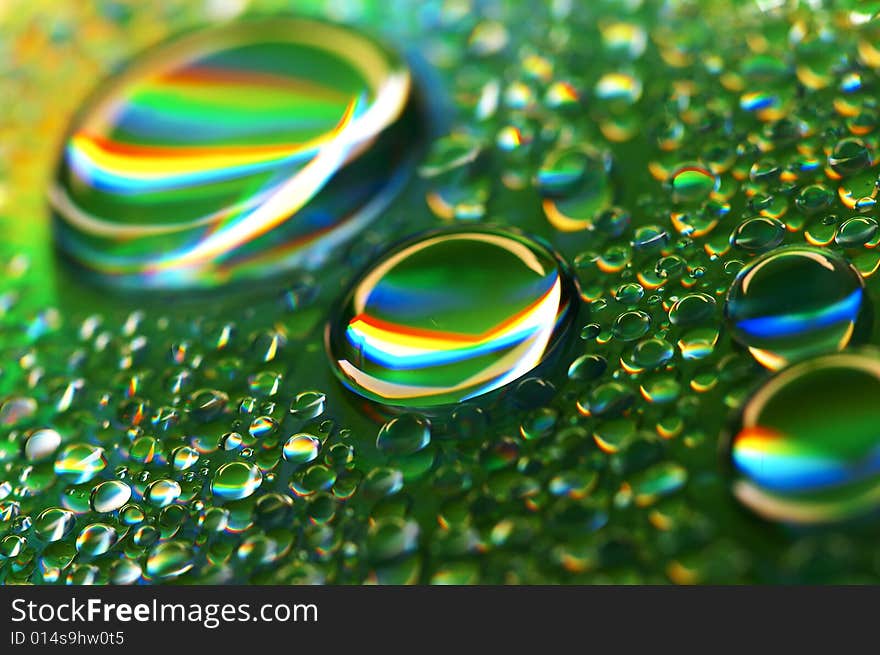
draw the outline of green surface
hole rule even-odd
[[[47,195],[68,123],[95,83],[136,52],[181,30],[251,14],[290,11],[286,2],[256,0],[249,3],[11,3],[0,10],[0,579],[8,583],[709,583],[876,582],[880,570],[874,453],[876,376],[860,373],[876,356],[854,346],[880,342],[871,309],[877,295],[877,104],[880,23],[876,3],[836,2],[434,2],[422,3],[296,2],[297,11],[367,31],[407,55],[420,92],[421,127],[431,143],[402,193],[347,243],[323,252],[320,265],[298,266],[271,280],[260,275],[230,289],[215,281],[201,293],[151,292],[140,285],[102,287],[55,257]],[[503,387],[499,396],[449,404],[426,415],[367,400],[340,385],[324,351],[325,324],[341,314],[348,289],[398,241],[432,228],[471,229],[484,223],[525,231],[559,252],[577,280],[581,304],[565,356]],[[849,500],[806,527],[789,514],[764,518],[735,490],[744,477],[774,486],[747,469],[733,470],[726,445],[740,429],[740,412],[780,376],[795,376],[771,418],[797,468],[815,450],[845,473],[838,491],[818,491],[800,477],[785,493]],[[843,316],[831,306],[865,282],[848,342],[808,329],[796,335],[796,368],[771,372],[737,340],[724,311],[729,289],[752,262],[790,244],[817,248],[834,262],[825,283],[805,285],[813,273],[781,268],[748,311],[790,327],[807,316]],[[455,326],[494,324],[509,304],[503,294],[453,294]],[[508,263],[476,255],[458,270],[485,265],[502,291],[521,288]],[[799,378],[821,352],[842,349],[845,365],[834,374]],[[329,199],[348,200],[343,186],[327,187]]]

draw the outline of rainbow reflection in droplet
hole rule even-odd
[[[730,289],[725,306],[725,316],[733,337],[747,348],[756,359],[767,368],[777,370],[798,359],[841,350],[852,340],[858,320],[870,318],[863,280],[854,268],[829,251],[809,246],[792,246],[771,251],[756,259],[740,271]]]
[[[456,403],[492,392],[525,375],[540,365],[561,342],[577,313],[578,289],[559,258],[544,246],[516,233],[484,229],[437,231],[403,243],[387,253],[354,283],[337,314],[327,325],[326,344],[333,369],[345,385],[362,396],[391,406],[428,407]]]
[[[729,440],[727,451],[734,475],[732,489],[737,500],[766,519],[793,524],[822,524],[842,521],[875,512],[880,506],[880,405],[876,400],[880,395],[880,355],[873,351],[830,354],[798,363],[778,374],[754,393],[741,410],[739,422]]]
[[[399,188],[418,141],[420,123],[414,107],[411,78],[404,61],[378,43],[347,28],[310,20],[275,18],[200,31],[151,50],[109,81],[88,104],[70,128],[50,195],[59,247],[74,261],[102,280],[122,286],[158,288],[201,287],[268,275],[292,266],[314,268],[367,224]]]

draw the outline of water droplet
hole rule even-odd
[[[835,237],[835,242],[842,247],[847,248],[854,248],[867,244],[877,236],[880,227],[874,218],[857,216],[844,221],[840,226]]]
[[[341,306],[343,310],[328,323],[326,345],[335,372],[345,385],[362,396],[393,406],[424,407],[455,403],[489,393],[527,374],[541,364],[561,343],[577,313],[578,290],[559,259],[543,246],[517,234],[483,229],[462,231],[443,230],[403,243],[387,253],[375,266],[356,281]]]
[[[746,347],[761,364],[775,370],[794,360],[817,354],[841,350],[851,341],[857,322],[867,305],[863,281],[856,270],[830,252],[809,246],[791,246],[766,253],[741,270],[730,289],[725,307],[725,316],[734,338]]]
[[[590,227],[595,216],[612,204],[613,190],[610,178],[611,159],[591,147],[582,145],[557,149],[547,154],[537,174],[535,182],[542,195],[544,212],[549,222],[557,229],[564,232],[580,231]]]
[[[704,293],[693,293],[684,296],[675,301],[669,311],[669,319],[671,324],[676,325],[692,325],[706,322],[714,317],[716,306],[716,302],[714,298]]]
[[[283,447],[282,455],[284,460],[296,464],[302,464],[310,462],[314,460],[318,457],[320,446],[320,441],[315,437],[309,434],[302,433],[291,436],[286,442]]]
[[[207,389],[194,392],[191,399],[191,416],[201,422],[209,422],[220,416],[225,410],[229,400],[227,394],[219,390]]]
[[[171,462],[174,469],[178,471],[183,471],[188,469],[195,465],[199,458],[199,452],[195,449],[189,446],[182,446],[173,450],[171,457]]]
[[[0,558],[11,559],[17,557],[22,551],[26,544],[25,538],[17,535],[6,535],[0,542]]]
[[[251,278],[291,266],[315,266],[364,227],[397,189],[421,127],[412,102],[412,82],[403,59],[363,34],[329,23],[277,18],[246,22],[198,31],[147,52],[104,86],[71,126],[51,194],[59,245],[72,259],[104,281],[125,286],[165,288],[210,286],[236,279]]]
[[[378,434],[376,444],[377,448],[389,454],[406,455],[420,451],[430,443],[431,434],[429,421],[414,414],[405,414],[394,418],[381,427]]]
[[[136,525],[145,520],[145,514],[141,508],[134,504],[127,504],[120,509],[119,516],[123,523],[127,525]]]
[[[701,164],[691,163],[681,165],[670,174],[668,181],[675,202],[688,204],[701,202],[708,199],[709,195],[719,187],[719,180],[711,171]]]
[[[192,547],[188,544],[178,541],[167,541],[156,545],[151,551],[147,560],[146,571],[151,578],[172,578],[177,577],[190,570],[194,564],[194,555]]]
[[[650,328],[651,322],[651,318],[647,313],[637,310],[625,312],[616,318],[613,328],[613,333],[615,337],[624,341],[632,341],[640,338],[646,334]]]
[[[370,558],[375,561],[391,560],[413,552],[418,545],[419,527],[417,523],[397,518],[389,518],[376,522],[372,527],[368,536],[367,546]]]
[[[63,449],[56,460],[54,466],[54,470],[56,474],[76,484],[88,482],[106,467],[107,463],[103,449],[87,444],[71,444]]]
[[[78,536],[75,543],[76,550],[83,555],[94,556],[100,555],[106,552],[116,543],[118,536],[117,532],[112,526],[100,523],[94,523],[85,527]]]
[[[662,498],[674,493],[682,488],[686,482],[688,477],[686,469],[676,463],[660,463],[639,474],[631,483],[634,501],[638,506],[645,507],[653,504]]]
[[[0,425],[8,426],[12,426],[32,416],[36,412],[38,407],[37,403],[34,399],[27,397],[13,397],[7,399],[0,404]]]
[[[52,455],[60,445],[61,441],[61,437],[59,433],[52,429],[45,428],[37,430],[29,435],[25,444],[25,455],[28,460],[33,462],[45,459]]]
[[[602,39],[606,49],[615,54],[622,54],[631,59],[636,59],[644,53],[647,43],[647,35],[643,26],[628,22],[613,22],[600,25]]]
[[[876,455],[878,444],[876,427],[880,418],[880,409],[874,400],[880,393],[880,359],[875,351],[831,354],[797,363],[769,380],[746,401],[726,443],[733,475],[732,490],[736,498],[748,508],[767,519],[793,524],[826,524],[876,512],[880,506],[880,475]]]
[[[175,501],[180,495],[182,491],[180,484],[177,481],[169,479],[160,479],[154,481],[147,486],[144,495],[144,499],[148,502],[158,507],[166,507]]]
[[[302,473],[297,475],[292,479],[290,487],[295,494],[305,497],[311,496],[319,492],[330,490],[333,486],[337,479],[337,475],[335,471],[321,464],[317,464],[310,467]]]
[[[640,99],[642,92],[642,81],[637,77],[628,73],[615,72],[604,74],[597,82],[595,88],[595,93],[598,99],[609,101],[614,101],[626,104],[633,104]]]
[[[872,162],[871,154],[868,148],[861,139],[853,138],[848,138],[842,140],[836,144],[832,153],[828,158],[829,166],[837,173],[842,176],[851,175],[870,166]]]
[[[261,439],[274,434],[278,429],[278,423],[272,418],[268,416],[258,416],[250,424],[248,432],[252,437]]]
[[[211,485],[211,490],[214,495],[225,500],[235,500],[249,497],[259,488],[263,481],[262,473],[256,466],[247,462],[236,461],[224,464],[218,468],[214,475]]]
[[[587,381],[598,379],[607,370],[608,364],[607,360],[603,356],[592,354],[587,354],[578,358],[569,366],[568,373],[569,379]]]
[[[743,221],[731,235],[730,240],[731,245],[743,251],[754,253],[761,253],[775,248],[781,244],[785,235],[785,225],[776,218],[755,217]]]
[[[635,395],[628,387],[616,382],[610,382],[598,386],[580,398],[577,403],[578,411],[585,416],[612,416],[619,415],[631,407],[635,399]]]
[[[298,418],[307,419],[315,418],[323,413],[326,397],[323,393],[316,391],[307,391],[298,394],[291,403],[290,408],[290,413]]]
[[[48,508],[39,515],[34,522],[34,529],[37,535],[42,539],[48,542],[54,542],[63,539],[74,527],[76,520],[74,513],[68,510],[57,508]]]
[[[131,560],[126,559],[122,559],[115,562],[112,567],[110,579],[113,585],[126,585],[135,584],[141,577],[143,572],[141,566],[137,563]]]
[[[119,480],[110,480],[99,484],[95,486],[90,495],[90,504],[92,509],[97,512],[103,513],[115,511],[123,507],[130,499],[132,494],[131,489],[128,484]]]
[[[249,377],[248,383],[250,391],[256,396],[267,397],[274,396],[278,391],[282,382],[282,375],[269,371],[264,371]]]
[[[220,447],[224,450],[228,451],[235,450],[242,446],[243,442],[242,435],[236,432],[230,432],[223,435],[220,440]]]
[[[827,209],[834,201],[834,192],[830,189],[819,184],[814,184],[803,187],[799,192],[795,200],[796,204],[800,210],[809,215],[813,215]]]
[[[630,360],[634,368],[639,369],[651,369],[660,367],[667,363],[674,356],[674,349],[671,343],[659,338],[651,338],[638,342],[632,352]]]

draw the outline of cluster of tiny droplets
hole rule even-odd
[[[808,243],[844,258],[861,273],[870,297],[880,258],[876,200],[880,23],[868,3],[671,1],[431,2],[388,14],[356,3],[295,2],[298,10],[378,31],[393,44],[410,44],[427,111],[439,133],[405,193],[325,271],[292,274],[284,291],[156,303],[133,292],[109,298],[53,262],[42,194],[68,115],[94,78],[143,44],[185,26],[283,6],[270,2],[168,2],[151,9],[118,1],[56,7],[21,2],[0,10],[0,108],[0,432],[0,582],[11,583],[606,583],[855,582],[875,579],[880,567],[870,528],[797,531],[756,520],[732,499],[718,457],[718,439],[729,413],[740,407],[753,385],[773,375],[733,342],[721,319],[725,295],[742,266],[783,245]],[[468,401],[440,417],[408,413],[389,419],[343,390],[329,372],[321,336],[332,303],[386,242],[430,226],[484,223],[517,227],[550,242],[573,267],[585,306],[574,353],[557,375],[515,382],[503,411]]]

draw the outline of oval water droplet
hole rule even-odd
[[[792,524],[826,524],[875,513],[880,507],[880,467],[877,460],[880,407],[875,401],[880,393],[880,355],[873,351],[830,354],[797,363],[769,380],[752,395],[742,407],[739,420],[729,434],[725,445],[733,475],[732,490],[736,498],[748,508],[767,519]]]
[[[87,444],[71,444],[63,449],[55,461],[54,468],[56,474],[76,484],[87,482],[93,478],[106,467],[107,463],[103,449]]]
[[[563,342],[577,313],[578,289],[561,260],[544,246],[518,234],[488,229],[442,230],[402,243],[383,256],[370,270],[357,279],[327,327],[325,343],[335,373],[348,388],[369,399],[393,406],[426,407],[455,403],[495,391],[535,369]]]
[[[211,485],[211,490],[214,495],[225,500],[235,500],[249,497],[259,488],[263,480],[262,472],[256,466],[247,462],[237,461],[224,464],[218,468],[214,475]]]
[[[99,523],[94,523],[87,526],[81,531],[76,540],[75,545],[78,552],[84,555],[95,556],[100,555],[108,551],[117,541],[118,535],[115,529],[110,525]]]
[[[166,507],[175,501],[180,495],[182,491],[180,484],[177,481],[169,479],[159,479],[149,484],[144,493],[144,499],[148,502],[158,507]]]
[[[94,511],[103,513],[115,511],[123,507],[130,499],[132,494],[131,489],[128,484],[120,480],[110,480],[99,484],[95,486],[90,495],[90,503],[91,507]]]
[[[296,464],[302,464],[310,462],[314,460],[318,457],[320,446],[320,441],[315,437],[309,434],[302,433],[291,436],[286,442],[283,447],[282,455],[284,460]]]
[[[34,530],[39,537],[45,541],[50,542],[58,541],[64,538],[73,528],[76,522],[76,517],[72,511],[59,508],[48,508],[41,513],[36,519],[33,526]]]
[[[772,251],[759,257],[739,272],[729,291],[725,307],[725,316],[733,337],[747,348],[758,361],[768,368],[776,370],[797,359],[843,349],[852,339],[858,319],[866,315],[867,300],[861,276],[852,266],[828,251],[808,246],[793,246]]]
[[[194,553],[191,545],[178,541],[168,541],[156,545],[151,551],[147,560],[146,571],[151,578],[172,578],[177,577],[190,570],[194,565]]]
[[[42,460],[47,458],[53,454],[61,444],[61,435],[56,431],[49,428],[43,428],[35,431],[29,435],[25,444],[25,455],[28,460],[34,462]]]
[[[404,414],[390,420],[379,431],[376,443],[377,448],[389,454],[406,455],[420,451],[430,443],[431,434],[429,421],[419,416],[412,414]]]
[[[256,277],[294,266],[316,266],[369,222],[398,188],[420,134],[421,122],[415,113],[410,73],[403,59],[362,33],[324,22],[274,17],[270,20],[246,21],[195,32],[149,51],[107,82],[71,124],[50,195],[59,246],[70,258],[104,282],[131,287],[173,288],[211,286],[233,280]]]
[[[719,179],[707,168],[701,164],[695,163],[688,163],[680,166],[671,173],[668,180],[668,185],[672,192],[674,202],[685,204],[703,202],[719,187]]]

